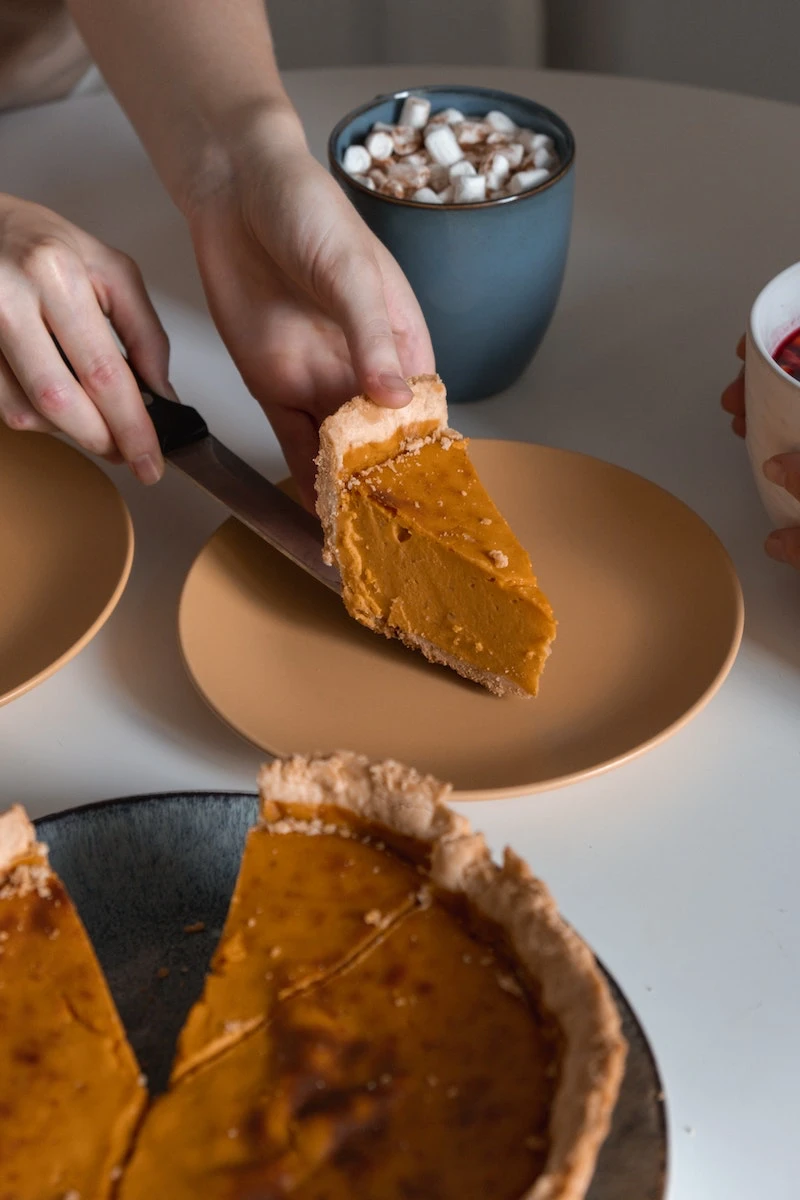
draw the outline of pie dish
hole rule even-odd
[[[468,455],[468,441],[448,426],[445,388],[437,375],[410,377],[412,401],[402,409],[381,408],[362,395],[348,402],[321,424],[317,479],[318,509],[325,536],[324,559],[339,566],[344,602],[350,615],[373,630],[397,639],[499,695],[534,696],[557,629],[551,607],[538,585],[528,555],[482,485]]]
[[[327,758],[278,761],[262,770],[260,820],[248,836],[236,889],[207,983],[183,1030],[168,1092],[153,1102],[138,1129],[115,1195],[131,1200],[157,1193],[169,1197],[338,1199],[355,1195],[440,1200],[498,1197],[510,1200],[578,1200],[585,1195],[612,1112],[624,1064],[625,1047],[615,1006],[589,949],[560,917],[547,890],[509,850],[501,867],[491,861],[483,839],[445,803],[448,787],[392,762],[373,764],[350,753]],[[34,1188],[19,1198],[64,1195]],[[97,1136],[87,1121],[84,1139]]]

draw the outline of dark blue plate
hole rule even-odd
[[[75,809],[36,822],[39,837],[49,846],[52,864],[66,885],[92,939],[134,1049],[153,1093],[165,1087],[178,1033],[191,1006],[200,993],[206,969],[221,932],[237,874],[246,833],[257,817],[257,798],[254,794],[201,792],[167,794],[114,800]],[[661,1200],[665,1193],[667,1136],[662,1087],[655,1061],[642,1028],[618,986],[609,978],[630,1048],[626,1073],[610,1136],[604,1146],[588,1200]],[[185,932],[200,921],[204,926],[201,932]]]

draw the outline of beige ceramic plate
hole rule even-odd
[[[105,474],[77,450],[48,435],[12,433],[0,424],[0,704],[8,702],[42,681],[77,654],[96,634],[115,607],[129,575],[133,553],[133,532],[130,517],[121,496]]]
[[[260,748],[276,754],[354,749],[375,758],[394,757],[453,782],[462,798],[502,797],[556,787],[619,764],[673,733],[707,702],[732,666],[742,635],[743,607],[739,584],[727,553],[703,521],[675,497],[630,472],[579,454],[521,443],[473,441],[470,450],[483,481],[531,555],[534,567],[559,619],[559,633],[536,700],[500,699],[351,621],[339,600],[232,519],[217,530],[192,567],[182,594],[179,623],[184,658],[199,690],[221,717]]]

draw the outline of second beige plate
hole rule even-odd
[[[179,615],[180,640],[188,669],[202,695],[224,720],[263,750],[277,754],[356,750],[376,759],[394,757],[452,782],[461,798],[503,797],[556,787],[622,763],[673,733],[707,702],[730,670],[742,636],[743,608],[740,587],[728,555],[707,524],[675,497],[635,474],[580,454],[522,443],[473,440],[470,450],[482,479],[528,551],[559,622],[558,635],[536,700],[501,699],[352,622],[338,599],[231,518],[214,535],[195,561],[184,586]]]
[[[14,699],[53,674],[87,644],[107,620],[124,590],[133,558],[133,528],[123,498],[103,471],[76,449],[49,435],[12,432],[0,424],[0,705]]]

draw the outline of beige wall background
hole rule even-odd
[[[281,67],[360,65],[383,62],[447,64],[476,64],[529,66],[542,65],[544,49],[544,0],[266,0]]]
[[[541,65],[677,81],[800,102],[800,0],[267,0],[280,60],[284,67],[351,65],[384,62],[534,66]]]
[[[547,57],[549,65],[684,82],[800,103],[800,0],[588,0],[547,0]]]

